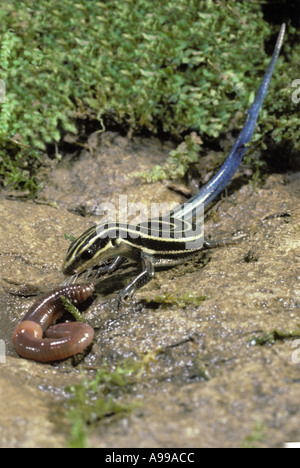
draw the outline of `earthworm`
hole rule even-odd
[[[18,354],[25,358],[41,362],[49,362],[64,359],[83,351],[87,347],[91,344],[94,336],[94,329],[87,324],[80,322],[68,322],[52,325],[65,311],[61,297],[64,297],[74,304],[84,302],[92,293],[95,286],[91,283],[86,284],[82,284],[63,286],[52,290],[32,305],[23,319],[15,328],[13,335],[13,343]]]

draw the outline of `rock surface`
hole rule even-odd
[[[136,383],[129,397],[141,403],[122,418],[107,418],[97,421],[90,430],[89,445],[96,447],[238,447],[253,445],[260,447],[283,447],[285,442],[299,441],[300,347],[300,281],[300,173],[271,174],[266,180],[262,188],[253,190],[249,184],[237,183],[242,180],[242,168],[233,181],[239,186],[214,207],[205,225],[206,234],[214,239],[227,238],[241,232],[247,235],[239,243],[216,248],[196,255],[194,259],[173,269],[157,272],[155,279],[137,293],[137,299],[119,311],[114,308],[114,298],[118,290],[136,270],[123,270],[104,280],[97,288],[98,296],[85,314],[87,322],[95,327],[95,344],[80,364],[94,369],[100,366],[104,358],[112,367],[127,358],[137,359],[149,355],[153,356],[142,376]],[[36,201],[9,200],[3,191],[1,201],[0,288],[1,327],[0,338],[5,355],[0,356],[0,447],[63,447],[68,445],[69,429],[62,406],[67,399],[65,385],[78,382],[81,377],[72,359],[59,363],[46,365],[24,360],[18,357],[11,342],[13,328],[39,294],[60,284],[65,279],[60,269],[69,244],[63,234],[76,236],[98,221],[98,217],[91,214],[104,202],[118,203],[119,195],[128,196],[129,202],[182,202],[183,198],[168,189],[164,183],[146,184],[131,175],[135,171],[143,171],[163,162],[172,146],[154,139],[128,140],[110,131],[101,136],[94,134],[90,137],[89,148],[83,149],[77,158],[65,157],[51,173],[47,184]],[[186,293],[196,297],[205,296],[200,303],[160,303],[159,297],[166,293],[179,298]]]

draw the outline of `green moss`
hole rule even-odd
[[[70,426],[70,433],[69,446],[73,448],[83,448],[87,446],[89,433],[96,423],[102,419],[109,416],[120,416],[136,407],[137,403],[129,403],[125,402],[125,396],[130,393],[129,387],[136,379],[137,373],[141,367],[139,363],[125,361],[112,369],[105,363],[96,372],[94,377],[90,378],[86,372],[82,372],[82,379],[80,383],[68,386],[66,389],[70,396],[66,403],[67,409],[67,416]]]
[[[64,236],[65,239],[70,241],[71,242],[75,241],[76,239],[74,236],[67,233],[65,233]]]
[[[273,344],[278,340],[282,340],[288,338],[292,338],[299,337],[300,335],[300,324],[298,327],[292,330],[289,330],[283,331],[275,329],[270,331],[264,331],[261,336],[257,337],[251,337],[250,340],[251,345],[258,345]]]
[[[201,305],[203,301],[207,299],[207,296],[195,296],[193,293],[187,292],[181,295],[175,294],[171,292],[164,292],[164,293],[157,295],[153,297],[145,297],[144,300],[148,303],[154,303],[159,304],[165,307],[170,306],[176,306],[181,308],[185,308],[190,305],[197,306]]]
[[[135,176],[145,178],[147,182],[155,182],[159,180],[182,178],[185,174],[190,164],[197,162],[199,155],[199,151],[202,141],[194,131],[191,134],[186,136],[183,141],[176,149],[170,152],[170,156],[163,167],[159,166],[155,166],[152,171],[145,173],[137,173]]]
[[[242,442],[241,448],[257,448],[257,443],[263,441],[263,440],[266,436],[267,429],[261,420],[257,420],[255,423],[253,430],[251,432]]]
[[[66,297],[62,296],[60,298],[66,311],[70,313],[75,319],[76,321],[83,322],[85,321],[82,315],[75,305],[70,302]]]
[[[205,1],[188,0],[161,2],[157,0],[87,1],[76,2],[65,0],[58,2],[42,0],[35,4],[24,0],[2,2],[0,13],[0,79],[6,83],[6,101],[0,105],[0,182],[22,188],[38,190],[34,177],[37,153],[32,153],[31,147],[42,151],[48,143],[58,142],[63,132],[76,132],[76,119],[97,118],[102,129],[106,118],[120,125],[131,133],[146,128],[154,134],[159,129],[180,140],[194,129],[202,137],[218,139],[221,133],[242,127],[245,113],[269,60],[270,52],[265,53],[264,44],[279,30],[264,21],[259,2]],[[267,142],[288,144],[293,148],[300,149],[300,134],[297,105],[291,101],[291,80],[297,77],[297,66],[300,49],[298,41],[299,33],[288,25],[284,49],[275,72],[254,139],[253,151],[264,149]]]

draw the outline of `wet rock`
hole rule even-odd
[[[237,243],[197,254],[193,260],[168,270],[157,272],[154,280],[137,293],[136,300],[118,310],[113,299],[121,286],[137,273],[135,267],[125,267],[110,278],[104,278],[97,288],[98,295],[86,313],[87,322],[95,327],[95,341],[91,350],[80,363],[92,369],[102,365],[104,359],[112,367],[127,358],[136,360],[151,356],[140,380],[136,381],[126,398],[141,403],[122,419],[107,418],[97,421],[89,430],[89,445],[101,447],[238,447],[252,444],[261,447],[281,447],[287,441],[300,440],[299,417],[300,364],[295,358],[295,342],[299,328],[300,290],[299,286],[300,228],[299,192],[300,172],[291,175],[272,174],[263,187],[253,191],[248,184],[242,184],[214,206],[205,225],[206,236],[216,239],[228,238],[241,233],[247,235]],[[79,380],[78,369],[71,359],[51,366],[23,360],[18,357],[11,343],[12,330],[39,293],[61,283],[64,278],[60,268],[69,244],[64,234],[78,235],[98,220],[100,216],[94,216],[92,207],[103,201],[118,202],[118,195],[128,195],[133,202],[183,201],[182,197],[168,190],[163,183],[148,185],[131,176],[133,171],[150,169],[154,164],[163,164],[169,146],[154,139],[130,141],[112,132],[90,140],[90,148],[84,148],[75,160],[67,156],[56,168],[37,201],[24,202],[1,199],[0,290],[1,324],[0,339],[6,346],[6,363],[0,363],[1,446],[18,447],[45,447],[66,446],[68,438],[68,426],[64,412],[59,410],[66,400],[65,385]],[[188,293],[195,296],[195,302],[178,302]],[[161,299],[165,293],[175,300],[170,302]],[[283,333],[272,334],[275,329]]]

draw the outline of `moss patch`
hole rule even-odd
[[[45,150],[45,144],[59,142],[64,131],[77,133],[77,120],[92,119],[97,120],[99,130],[113,122],[131,134],[145,128],[153,134],[161,130],[180,140],[194,129],[202,137],[218,139],[222,132],[243,127],[243,114],[248,107],[271,54],[263,48],[266,41],[273,46],[278,27],[272,27],[264,21],[260,4],[253,2],[240,2],[233,5],[231,1],[215,2],[208,0],[201,2],[188,0],[163,2],[156,0],[90,2],[86,0],[75,3],[69,0],[58,2],[40,0],[36,6],[21,0],[13,0],[2,5],[0,13],[0,79],[6,83],[6,100],[0,106],[0,182],[33,191],[39,189],[34,176],[38,149]],[[296,30],[288,24],[284,48],[273,78],[270,91],[260,117],[260,125],[254,137],[255,149],[265,149],[266,137],[276,143],[284,142],[299,150],[300,140],[297,106],[291,99],[291,79],[297,77],[297,59],[299,55],[299,42]]]

